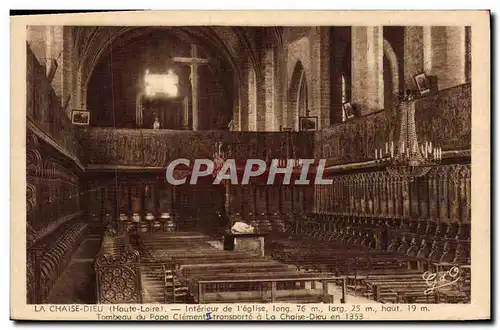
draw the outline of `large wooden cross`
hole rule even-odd
[[[198,78],[197,71],[199,65],[210,63],[207,59],[199,58],[197,56],[197,47],[194,43],[191,46],[191,57],[172,57],[174,62],[184,63],[189,65],[191,70],[191,74],[192,98],[192,130],[198,130],[198,97],[197,93],[198,89]]]

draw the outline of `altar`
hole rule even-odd
[[[265,241],[264,238],[267,234],[259,233],[236,233],[231,231],[227,231],[224,235],[224,250],[231,251],[238,251],[245,252],[251,254],[260,256],[264,256],[264,245]]]

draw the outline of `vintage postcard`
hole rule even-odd
[[[12,91],[11,319],[19,320],[206,320],[287,320],[474,320],[490,318],[490,15],[489,11],[359,11],[165,12],[157,11],[11,17]]]

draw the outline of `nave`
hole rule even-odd
[[[26,149],[26,247],[27,299],[28,303],[210,302],[229,301],[348,302],[352,301],[458,303],[470,303],[471,231],[471,124],[470,27],[458,26],[209,27],[160,27],[38,26],[29,28],[27,52]],[[249,159],[295,161],[306,159],[325,160],[324,177],[332,183],[303,185],[257,182],[246,185],[212,185],[213,175],[201,178],[196,185],[170,185],[165,179],[166,166],[178,159],[235,160],[239,167]],[[225,243],[226,232],[236,220],[253,226],[264,241],[263,251],[255,254],[257,239],[246,246],[252,251],[229,250]],[[461,274],[453,284],[435,291],[429,276],[437,273],[455,275]],[[154,91],[159,76],[171,82],[157,96]],[[56,67],[47,58],[57,58],[62,51],[64,59]],[[366,58],[377,59],[378,65],[368,65]],[[418,76],[429,89],[417,85]]]

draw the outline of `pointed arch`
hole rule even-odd
[[[288,93],[288,110],[287,123],[292,127],[298,130],[299,121],[299,117],[308,115],[308,99],[309,101],[308,92],[308,86],[306,74],[303,66],[300,60],[296,62],[292,76]]]
[[[200,27],[144,26],[132,26],[122,27],[118,26],[100,27],[73,27],[75,50],[75,69],[77,70],[76,87],[73,91],[73,97],[82,108],[86,108],[88,85],[93,72],[99,61],[111,45],[126,44],[129,40],[142,35],[147,35],[156,30],[169,30],[172,35],[185,41],[199,45],[211,53],[211,57],[215,66],[209,68],[214,72],[230,70],[233,76],[233,80],[240,82],[243,76],[241,70],[242,66],[239,56],[240,49],[246,49],[255,59],[255,48],[252,42],[246,36],[236,32],[232,27]],[[228,86],[224,86],[228,91],[233,89],[233,83]],[[255,65],[254,60],[251,64]]]
[[[384,57],[387,61],[390,71],[390,81],[384,82],[384,86],[390,86],[392,99],[399,93],[399,86],[400,82],[399,71],[399,62],[396,54],[393,48],[389,42],[385,38],[383,41],[383,51]],[[384,109],[391,105],[384,98]]]

